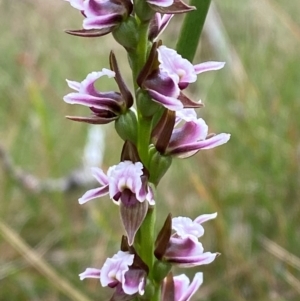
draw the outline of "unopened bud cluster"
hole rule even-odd
[[[171,267],[176,266],[187,268],[210,263],[217,257],[218,253],[205,252],[199,239],[204,233],[203,223],[216,217],[217,213],[198,216],[195,220],[184,217],[172,218],[170,213],[159,232],[155,233],[155,211],[160,202],[155,199],[155,189],[170,166],[174,157],[185,158],[195,155],[199,150],[210,149],[223,144],[229,140],[230,135],[223,133],[217,135],[208,133],[208,127],[203,119],[197,117],[195,109],[204,106],[200,101],[193,101],[183,92],[189,85],[197,80],[197,75],[204,72],[221,69],[225,63],[212,61],[194,65],[157,39],[175,14],[187,13],[195,8],[178,0],[101,0],[66,0],[76,9],[80,11],[83,17],[82,30],[67,30],[69,34],[82,37],[99,37],[111,33],[116,41],[124,47],[127,52],[130,68],[132,72],[134,91],[130,91],[121,75],[115,55],[112,50],[109,56],[110,69],[90,72],[82,82],[67,80],[67,84],[74,91],[64,96],[64,101],[70,104],[77,104],[87,106],[91,112],[85,116],[66,116],[71,120],[98,125],[114,122],[116,131],[124,141],[120,156],[120,161],[106,171],[98,167],[92,168],[92,174],[99,183],[99,187],[88,191],[78,200],[81,204],[107,195],[118,206],[125,234],[121,239],[120,250],[105,261],[101,269],[88,268],[80,275],[80,279],[91,278],[98,278],[102,286],[107,286],[113,289],[111,300],[152,300],[177,301],[189,300],[203,282],[203,274],[198,272],[191,282],[185,275],[173,276]],[[95,86],[95,82],[102,77],[107,77],[115,81],[119,91],[99,91]]]

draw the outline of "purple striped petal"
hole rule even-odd
[[[208,61],[208,62],[201,63],[196,65],[194,65],[194,69],[197,75],[198,74],[208,71],[219,70],[223,68],[225,64],[225,62]]]
[[[200,118],[200,119],[195,120],[188,122],[185,123],[182,127],[174,129],[169,143],[168,150],[166,150],[172,152],[172,150],[176,148],[181,147],[187,144],[191,144],[196,142],[200,140],[204,140],[206,138],[208,131],[208,127],[204,120]]]
[[[230,138],[230,134],[221,133],[221,134],[216,135],[208,139],[189,144],[179,146],[169,151],[169,155],[170,154],[174,155],[180,158],[186,158],[191,156],[198,152],[199,150],[206,149],[210,149],[221,145],[227,143]]]
[[[212,219],[215,219],[217,216],[217,211],[216,213],[210,214],[204,214],[197,217],[194,221],[196,223],[201,224]]]
[[[202,245],[195,236],[189,236],[184,238],[172,237],[170,239],[169,244],[166,251],[164,255],[165,260],[169,262],[177,265],[180,267],[192,267],[200,265],[207,264],[211,263],[216,257],[219,253],[213,253],[207,252],[203,253],[203,247]]]
[[[172,111],[183,109],[183,106],[181,102],[177,99],[173,97],[166,96],[157,92],[153,90],[147,90],[149,94],[153,100],[154,101],[162,105],[166,108]]]
[[[101,185],[108,185],[109,181],[108,177],[102,170],[102,169],[96,167],[92,167],[94,168],[91,168],[92,172],[92,174]]]
[[[160,17],[158,17],[158,32],[157,36],[159,36],[165,29],[174,15],[172,14],[164,14],[161,18],[161,14],[157,13],[156,14],[156,15],[160,14]]]
[[[89,201],[96,198],[101,197],[109,193],[109,186],[107,185],[104,186],[100,188],[97,188],[89,190],[78,200],[79,204],[84,204]]]
[[[191,284],[189,278],[185,275],[184,274],[177,276],[176,275],[173,279],[174,282],[175,298],[176,301],[189,301],[191,298],[199,288],[203,282],[203,273],[200,272],[196,273],[192,282]]]
[[[101,270],[93,268],[87,268],[85,271],[80,274],[79,273],[80,280],[83,280],[87,278],[93,278],[100,279],[101,271]]]
[[[106,110],[110,111],[114,113],[118,113],[118,109],[120,105],[115,99],[109,98],[102,98],[86,94],[74,93],[70,93],[65,96],[64,96],[63,100],[67,103],[72,104],[76,104],[83,105],[89,107],[93,107],[102,110]],[[114,107],[117,110],[113,110]]]
[[[194,256],[184,257],[174,259],[173,262],[179,267],[185,268],[196,267],[196,266],[209,264],[215,260],[215,258],[220,254],[218,253],[205,252],[205,253]]]
[[[118,24],[122,21],[122,16],[118,13],[112,13],[107,15],[99,16],[87,17],[83,22],[83,28],[88,30],[91,29],[100,29],[114,26]]]
[[[131,295],[138,293],[140,294],[138,295],[142,295],[144,294],[145,282],[145,275],[146,277],[145,271],[136,269],[130,269],[130,270],[126,272],[123,278],[122,285],[123,290],[126,294]]]
[[[110,78],[115,77],[115,72],[112,71],[108,69],[103,68],[102,71],[96,72],[92,72],[87,75],[86,79],[84,79],[81,83],[80,90],[78,91],[82,94],[89,94],[95,96],[100,96],[101,94],[96,90],[94,85],[95,85],[96,80],[105,75],[109,77]]]

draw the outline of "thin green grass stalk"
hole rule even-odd
[[[199,42],[202,31],[211,1],[212,0],[191,0],[190,5],[196,7],[196,11],[190,12],[185,16],[184,20],[176,47],[177,52],[187,59],[192,62],[194,58]]]

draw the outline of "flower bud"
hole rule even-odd
[[[167,262],[159,261],[155,261],[153,271],[154,278],[156,282],[161,283],[164,278],[168,275],[173,265]]]
[[[130,50],[135,49],[137,45],[138,41],[138,32],[136,19],[134,17],[130,16],[125,20],[117,27],[114,29],[112,33],[116,41],[124,47],[125,49]]]
[[[155,184],[156,185],[158,184],[160,180],[169,168],[171,165],[172,161],[172,157],[170,156],[165,156],[159,153],[154,146],[151,146],[150,150],[149,151],[149,164],[150,182]]]
[[[136,100],[139,110],[143,116],[144,117],[152,117],[161,107],[161,105],[153,101],[146,91],[139,89],[137,92],[137,98]]]
[[[118,134],[124,141],[128,140],[132,142],[133,143],[135,143],[137,138],[137,120],[135,112],[129,109],[126,113],[119,116],[115,123],[115,128]]]

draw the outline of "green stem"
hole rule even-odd
[[[152,118],[147,117],[143,117],[138,110],[138,132],[137,147],[140,158],[142,162],[145,167],[148,167],[149,148],[150,139],[152,124]]]
[[[152,269],[154,262],[154,246],[155,236],[154,232],[156,216],[156,211],[155,206],[150,208],[149,208],[145,219],[142,225],[139,230],[139,234],[138,236],[139,240],[140,252],[139,254],[142,259],[147,265],[149,268],[149,277],[152,281]]]
[[[161,289],[160,285],[156,287],[154,294],[151,299],[151,301],[160,301],[161,299]]]
[[[207,15],[211,0],[191,0],[189,4],[196,7],[196,10],[186,14],[180,34],[176,47],[177,52],[187,59],[192,62],[195,55],[204,24]]]
[[[149,208],[146,216],[140,228],[136,237],[135,246],[138,253],[141,258],[149,268],[149,280],[153,281],[154,250],[155,238],[155,230],[156,208],[154,206]],[[128,54],[131,63],[136,99],[138,98],[138,94],[139,88],[136,81],[139,73],[144,66],[147,60],[148,50],[151,45],[149,45],[148,36],[149,22],[141,22],[138,18],[137,20],[139,27],[139,41],[136,50]],[[149,155],[149,147],[151,135],[153,116],[144,116],[142,113],[142,103],[148,99],[142,99],[142,102],[136,101],[138,120],[137,139],[137,148],[141,161],[146,168],[148,167]],[[159,301],[160,293],[160,286],[155,286],[155,291],[151,301]],[[146,97],[142,94],[139,96]]]

